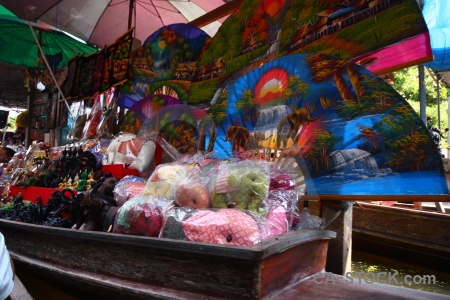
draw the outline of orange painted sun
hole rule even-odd
[[[254,93],[258,104],[265,105],[275,101],[280,100],[282,96],[283,90],[287,88],[288,84],[288,75],[284,69],[278,68],[273,68],[263,74],[256,84],[255,86]]]
[[[285,1],[283,0],[265,0],[263,4],[264,8],[263,8],[265,12],[267,12],[272,18],[279,12]]]

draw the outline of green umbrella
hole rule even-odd
[[[40,67],[45,68],[45,64],[38,62],[38,58],[42,56],[37,44],[36,39],[39,41],[40,45],[48,60],[54,69],[59,68],[67,64],[70,59],[78,54],[85,55],[98,51],[98,48],[82,42],[47,24],[30,22],[31,28],[27,21],[22,20],[0,5],[0,61],[16,65],[30,67]]]

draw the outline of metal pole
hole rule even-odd
[[[33,103],[36,98],[36,87],[37,83],[33,80],[30,80],[29,83],[28,93],[27,100],[27,108],[28,112],[27,117],[27,123],[25,137],[25,148],[27,148],[31,145],[30,132],[31,127],[32,111]]]
[[[28,25],[37,45],[42,57],[53,80],[64,101],[65,104],[68,111],[68,114],[73,118],[70,108],[66,99],[63,93],[62,92],[60,87],[55,77],[52,69],[49,64],[44,52],[38,39],[32,27],[30,22],[28,20]]]
[[[438,122],[438,128],[440,132],[441,127],[441,123],[440,104],[440,92],[439,75],[436,80],[437,99],[437,104]]]
[[[130,0],[129,7],[128,25],[128,30],[131,29],[132,25],[132,19],[134,7],[134,0]]]
[[[449,153],[450,151],[450,129],[447,133],[447,145],[449,145],[447,148],[447,158],[450,158],[450,153]],[[447,98],[448,106],[447,110],[448,122],[448,126],[450,126],[450,96]]]
[[[8,127],[9,119],[9,113],[8,111],[8,115],[6,123],[4,128],[2,142],[2,146],[5,146],[5,140],[6,132]]]
[[[420,111],[420,116],[423,121],[425,124],[427,123],[426,118],[426,92],[425,87],[424,72],[424,68],[423,64],[418,66],[419,86],[419,91]]]
[[[130,0],[129,7],[128,25],[128,30],[132,28],[133,11],[134,11],[135,0]],[[119,112],[118,116],[119,122],[124,116],[125,112],[125,108],[121,106],[120,108],[119,106]],[[136,19],[135,22],[136,24]]]

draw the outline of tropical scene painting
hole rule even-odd
[[[303,161],[311,178],[310,185],[315,187],[318,194],[378,195],[448,193],[440,154],[436,148],[424,123],[404,99],[385,81],[361,67],[346,60],[321,54],[296,54],[281,57],[265,63],[258,68],[244,74],[223,89],[219,97],[212,103],[205,118],[199,124],[199,132],[215,132],[212,136],[200,134],[200,145],[207,145],[214,141],[214,149],[219,157],[231,157],[252,149],[287,149],[291,155]]]
[[[417,4],[415,0],[294,0],[288,1],[246,0],[241,5],[238,12],[232,14],[222,25],[202,54],[198,62],[198,71],[192,82],[189,99],[190,104],[204,103],[205,99],[211,99],[223,83],[231,80],[234,73],[243,69],[251,69],[257,67],[261,62],[265,62],[281,56],[297,53],[321,53],[356,61],[365,66],[381,63],[382,57],[358,58],[415,36],[426,34],[427,28]],[[383,69],[391,68],[396,59],[390,61],[391,66],[383,65]]]
[[[440,154],[433,143],[425,125],[409,105],[389,84],[363,67],[375,61],[354,64],[350,59],[402,41],[405,37],[423,34],[427,28],[414,0],[382,0],[322,1],[302,0],[283,1],[247,0],[226,20],[213,38],[193,26],[183,24],[167,25],[151,35],[134,55],[131,64],[131,79],[122,89],[135,99],[121,125],[123,131],[131,130],[140,135],[157,134],[182,153],[199,151],[210,152],[221,158],[240,156],[249,151],[275,149],[286,151],[298,161],[306,178],[308,193],[357,195],[444,194],[448,192]]]
[[[196,71],[197,60],[202,50],[210,38],[204,31],[192,25],[186,24],[172,24],[161,28],[149,36],[140,48],[137,49],[132,58],[131,65],[130,80],[124,84],[123,93],[131,104],[142,99],[152,95],[167,95],[178,99],[183,102],[187,101],[190,88],[190,81]]]

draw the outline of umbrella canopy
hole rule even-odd
[[[428,0],[424,1],[423,14],[429,29],[430,35],[431,45],[434,57],[434,61],[426,64],[426,66],[442,71],[450,71],[450,58],[448,54],[450,50],[450,2],[446,1]]]
[[[162,1],[150,0],[132,0],[128,1],[118,0],[26,0],[22,1],[8,0],[1,0],[0,3],[21,18],[33,21],[39,20],[66,31],[83,40],[102,48],[113,43],[116,38],[120,36],[130,28],[135,26],[135,37],[142,42],[151,34],[162,26],[178,23],[186,23],[199,17],[223,5],[227,1],[219,0],[198,0],[186,1],[166,0]],[[208,34],[213,35],[220,26],[220,22],[215,22],[204,28]]]
[[[4,8],[0,6],[0,61],[15,65],[29,67],[45,67],[45,64],[39,64],[38,60],[41,55],[38,46],[31,30],[27,22],[16,17]],[[83,55],[92,53],[98,50],[98,49],[81,41],[79,41],[60,31],[55,29],[51,29],[48,25],[41,23],[31,23],[34,33],[39,40],[43,50],[49,61],[53,63],[55,68],[67,65],[69,59],[79,54]]]

